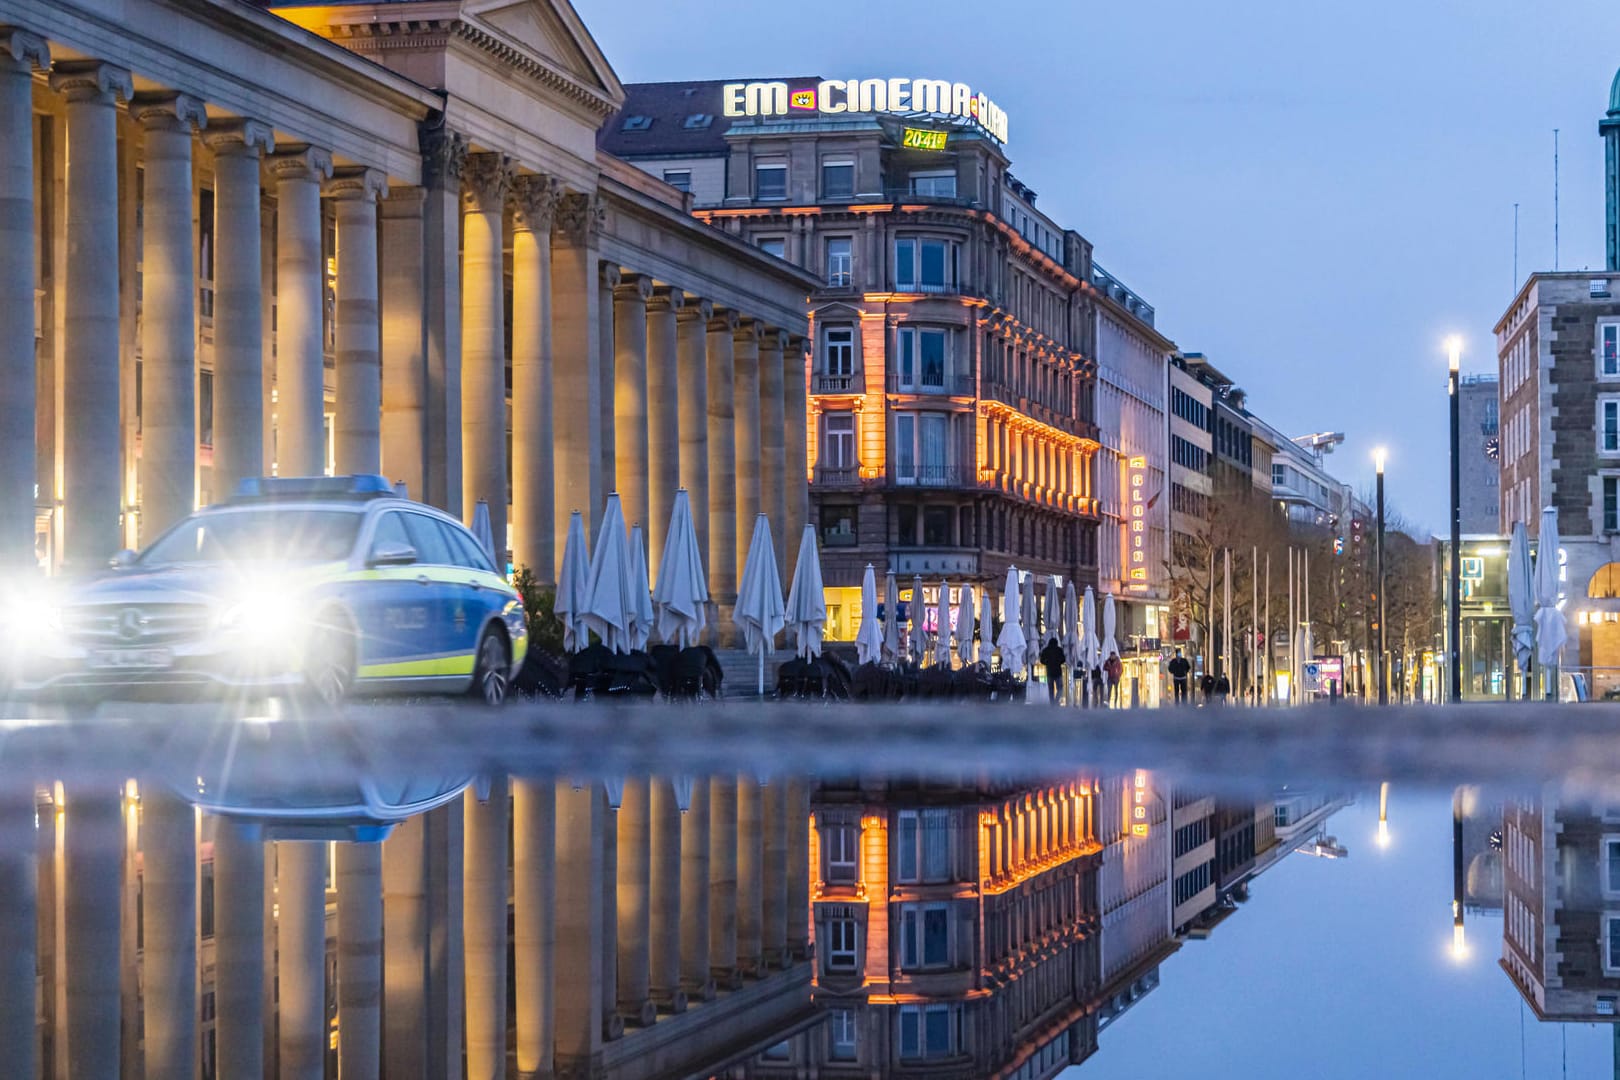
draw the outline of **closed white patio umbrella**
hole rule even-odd
[[[655,615],[649,585],[644,535],[640,525],[634,525],[631,531],[629,551],[631,563],[630,570],[631,587],[630,622],[629,632],[631,649],[637,651],[645,651],[655,625]]]
[[[952,630],[950,619],[949,598],[949,587],[945,581],[941,579],[936,596],[934,624],[936,628],[936,638],[933,654],[934,664],[949,667],[951,662],[951,647],[950,642]]]
[[[1003,625],[996,641],[1002,670],[1017,673],[1023,671],[1026,665],[1027,640],[1022,628],[1021,603],[1021,594],[1018,571],[1014,568],[1009,568],[1002,598]]]
[[[885,575],[884,639],[883,650],[885,659],[891,662],[898,662],[900,644],[898,588],[894,572],[891,568]]]
[[[1061,646],[1062,637],[1061,594],[1056,577],[1049,575],[1046,581],[1042,603],[1043,604],[1041,638],[1042,644],[1057,638]]]
[[[631,637],[632,609],[635,602],[631,558],[618,493],[609,496],[592,556],[583,615],[586,624],[614,653],[626,653],[633,648]]]
[[[768,518],[762,513],[757,516],[734,610],[734,621],[742,633],[746,650],[758,656],[758,691],[763,695],[765,680],[765,655],[774,649],[775,638],[785,624],[785,607]]]
[[[571,513],[565,540],[554,609],[564,626],[564,649],[570,653],[578,652],[588,644],[588,634],[584,616],[590,562],[581,512],[576,510]]]
[[[1558,558],[1560,543],[1557,510],[1550,506],[1543,509],[1538,533],[1534,580],[1536,608],[1534,618],[1536,629],[1537,659],[1543,668],[1547,700],[1557,701],[1559,682],[1558,666],[1562,649],[1567,640],[1567,629],[1563,615],[1558,606],[1560,588]]]
[[[1529,696],[1529,680],[1530,663],[1536,643],[1534,576],[1525,522],[1520,521],[1513,524],[1507,562],[1508,595],[1513,624],[1511,634],[1512,646],[1520,672],[1524,673],[1526,681],[1519,686],[1525,698]]]
[[[993,601],[989,589],[985,587],[980,600],[979,631],[978,647],[976,661],[987,665],[991,663],[995,648],[994,635],[994,612]]]
[[[659,633],[663,640],[684,648],[697,642],[706,624],[706,609],[709,598],[688,495],[685,489],[679,489],[676,494],[653,597]]]
[[[972,586],[965,584],[960,587],[955,624],[955,638],[957,655],[964,666],[971,663],[973,658],[974,638],[975,603]]]
[[[1036,656],[1040,650],[1037,641],[1037,613],[1034,573],[1025,573],[1021,580],[1021,627],[1026,643],[1025,660],[1026,678],[1032,677]]]
[[[868,564],[863,575],[861,598],[861,624],[856,637],[858,664],[878,663],[882,658],[884,639],[881,623],[877,616],[877,594],[875,570],[873,564]]]
[[[1067,662],[1068,683],[1066,688],[1068,704],[1074,704],[1073,684],[1078,670],[1077,661],[1081,651],[1080,618],[1079,606],[1072,580],[1065,582],[1063,605],[1063,629],[1062,642]]]
[[[826,619],[825,596],[814,525],[807,525],[803,534],[785,610],[785,625],[795,639],[797,655],[806,659],[820,655]]]
[[[1097,607],[1093,588],[1088,585],[1084,591],[1082,602],[1081,644],[1080,652],[1088,687],[1091,672],[1100,662],[1099,651],[1101,646],[1098,634]]]
[[[1116,638],[1116,610],[1114,596],[1110,594],[1106,594],[1103,601],[1102,622],[1103,638],[1100,647],[1100,660],[1105,660],[1120,651]]]
[[[920,663],[924,655],[924,605],[922,585],[922,579],[920,575],[914,575],[912,590],[912,598],[908,606],[908,624],[907,653],[914,662]]]

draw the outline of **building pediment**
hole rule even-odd
[[[613,101],[616,109],[624,100],[624,91],[616,75],[568,0],[462,0],[460,6],[463,18],[494,30],[529,53],[528,59],[542,61]]]

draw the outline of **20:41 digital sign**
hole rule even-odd
[[[908,127],[903,129],[901,144],[903,148],[930,151],[942,151],[946,149],[948,132],[940,130],[921,129]]]

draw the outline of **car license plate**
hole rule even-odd
[[[101,670],[156,670],[170,668],[173,663],[172,651],[165,648],[107,648],[92,650],[88,659],[90,668]]]

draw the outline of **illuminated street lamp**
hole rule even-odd
[[[1460,371],[1461,339],[1454,335],[1448,339],[1449,362],[1450,460],[1450,553],[1448,579],[1448,640],[1447,661],[1450,689],[1450,702],[1456,703],[1461,701],[1460,641],[1460,549],[1461,527],[1460,488]]]
[[[1464,929],[1465,877],[1463,838],[1463,805],[1464,789],[1458,786],[1453,793],[1453,858],[1454,892],[1452,911],[1453,919],[1453,931],[1452,950],[1453,959],[1460,962],[1465,959],[1467,954]]]
[[[1378,688],[1378,705],[1387,705],[1388,695],[1388,674],[1386,668],[1385,643],[1385,507],[1385,467],[1388,451],[1380,446],[1374,453],[1376,469],[1376,593],[1377,605],[1376,668]]]
[[[1376,841],[1380,848],[1388,848],[1390,844],[1390,837],[1387,818],[1387,809],[1389,789],[1389,782],[1382,782],[1380,786],[1378,831]]]

